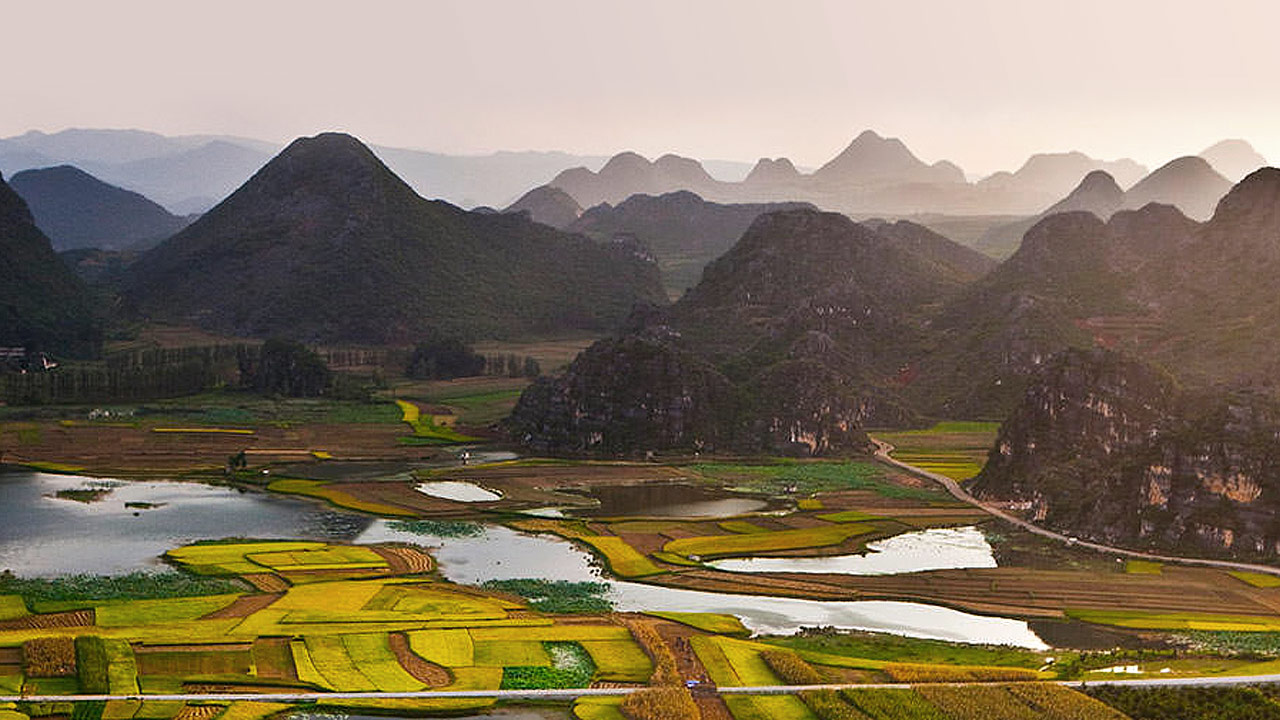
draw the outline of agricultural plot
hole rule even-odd
[[[960,481],[964,481],[976,476],[985,464],[988,452],[994,443],[999,427],[999,423],[971,422],[943,422],[925,430],[874,433],[875,438],[893,445],[892,457],[910,465]]]
[[[416,513],[405,508],[360,498],[340,489],[332,487],[327,482],[312,480],[286,478],[273,481],[266,488],[273,492],[306,496],[325,500],[339,507],[377,515],[397,517],[416,517]]]
[[[1280,617],[1234,615],[1190,612],[1180,613],[1165,613],[1134,610],[1096,610],[1069,608],[1065,611],[1068,617],[1087,622],[1128,628],[1158,630],[1184,630],[1238,632],[1280,632]]]
[[[857,523],[841,523],[809,528],[745,534],[723,535],[688,538],[669,541],[662,549],[666,552],[685,557],[713,558],[754,555],[764,553],[838,545],[853,537],[870,533],[874,528],[869,525]]]
[[[477,438],[464,435],[459,433],[440,417],[434,415],[422,413],[419,407],[415,403],[398,399],[394,401],[402,412],[402,419],[413,431],[412,439],[430,444],[434,443],[447,444],[474,442]]]

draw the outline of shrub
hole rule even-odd
[[[820,684],[824,681],[820,674],[797,654],[789,650],[776,649],[761,651],[760,656],[774,673],[778,675],[785,683],[792,685],[805,685]]]
[[[689,690],[679,685],[658,685],[628,695],[620,707],[624,715],[633,720],[697,720],[701,717]]]

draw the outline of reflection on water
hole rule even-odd
[[[464,584],[478,584],[488,580],[534,577],[555,580],[606,582],[610,587],[608,597],[620,611],[648,610],[727,613],[739,616],[747,627],[759,633],[791,634],[803,627],[824,626],[885,632],[927,638],[976,643],[1008,644],[1039,649],[1047,647],[1023,621],[974,615],[942,607],[902,602],[874,601],[821,601],[714,593],[617,581],[606,578],[592,555],[568,542],[549,536],[523,534],[502,526],[488,526],[483,534],[473,537],[435,537],[398,532],[379,520],[355,540],[361,543],[396,541],[415,543],[433,548],[441,572],[448,580]]]
[[[86,573],[110,574],[163,567],[156,558],[168,549],[202,539],[237,537],[317,539],[367,543],[397,541],[432,547],[443,575],[456,583],[475,584],[488,580],[532,577],[554,580],[595,580],[609,583],[609,596],[619,609],[718,612],[738,615],[748,627],[758,632],[790,633],[808,625],[879,631],[948,640],[1046,647],[1023,621],[972,615],[940,607],[900,602],[828,602],[712,593],[606,580],[590,554],[559,538],[521,534],[503,526],[490,526],[476,537],[427,536],[394,530],[386,521],[327,510],[305,500],[190,483],[154,482],[121,482],[107,501],[88,504],[52,497],[57,491],[84,487],[90,479],[22,471],[0,474],[0,567],[28,576]],[[142,502],[158,505],[152,509],[131,509],[124,504]]]
[[[469,482],[461,481],[433,481],[419,483],[414,487],[417,491],[430,496],[460,502],[488,502],[502,499],[499,494]]]
[[[765,572],[824,573],[860,575],[897,574],[941,569],[988,568],[997,566],[992,549],[982,532],[974,526],[958,528],[934,528],[900,535],[867,544],[867,554],[797,558],[753,558],[721,560],[707,563],[721,570],[752,573]]]
[[[230,537],[289,538],[344,541],[356,537],[372,522],[372,518],[330,510],[306,500],[193,483],[150,481],[113,483],[112,493],[98,502],[84,503],[55,497],[57,493],[102,484],[100,479],[22,471],[0,473],[0,569],[9,569],[21,576],[48,576],[85,573],[107,574],[166,569],[158,557],[169,549],[198,540]]]
[[[601,486],[591,488],[588,494],[600,501],[599,507],[576,513],[600,517],[623,516],[672,517],[724,517],[757,511],[766,508],[767,502],[757,498],[734,496],[728,496],[722,491],[681,483],[651,483],[649,484]]]

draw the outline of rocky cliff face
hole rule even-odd
[[[983,499],[1012,502],[1039,523],[1088,539],[1177,553],[1263,559],[1280,556],[1280,409],[1273,402],[1253,395],[1180,391],[1169,376],[1142,363],[1105,350],[1071,350],[1051,360],[1028,387],[1022,402],[1002,429],[985,469],[971,489]]]
[[[862,428],[873,425],[900,425],[916,421],[916,415],[895,398],[900,373],[915,351],[926,309],[955,290],[977,270],[966,253],[941,237],[896,224],[885,234],[836,214],[804,209],[769,213],[758,218],[730,251],[706,268],[702,281],[669,310],[634,316],[628,335],[598,343],[578,358],[566,374],[524,393],[510,425],[519,440],[543,451],[625,453],[647,450],[706,449],[810,455],[834,455],[865,451],[870,444]]]

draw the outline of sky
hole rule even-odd
[[[646,0],[622,4],[605,0],[363,0],[357,3],[314,0],[3,1],[5,66],[0,136],[73,127],[141,128],[166,134],[217,133],[281,141],[326,130],[344,130],[372,143],[465,154],[532,149],[608,155],[628,148],[652,157],[668,152],[700,158],[743,160],[782,156],[813,167],[833,157],[865,128],[900,138],[925,161],[952,160],[974,175],[1018,167],[1031,152],[1079,150],[1103,159],[1133,157],[1151,168],[1229,137],[1245,138],[1273,162],[1280,162],[1280,55],[1275,44],[1280,4],[1269,0],[1105,0],[911,0],[869,1]]]

